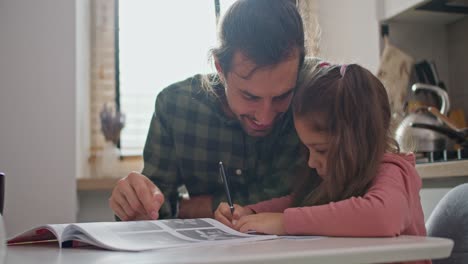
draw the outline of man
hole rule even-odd
[[[144,168],[141,174],[134,172],[121,180],[114,189],[109,203],[116,215],[123,220],[155,219],[169,217],[191,218],[200,217],[211,217],[219,202],[226,200],[222,181],[219,176],[218,163],[222,161],[229,179],[233,201],[240,204],[252,203],[289,193],[289,180],[302,165],[306,165],[306,157],[299,151],[301,146],[293,125],[292,115],[289,109],[299,71],[305,57],[303,23],[292,0],[239,0],[231,6],[222,20],[219,36],[220,46],[212,50],[217,74],[206,76],[197,75],[186,80],[169,86],[158,95],[156,106],[144,151]],[[185,184],[191,199],[180,199],[177,187]]]

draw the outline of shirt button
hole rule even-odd
[[[236,175],[240,176],[242,174],[242,170],[240,169],[236,169],[235,174],[236,172]]]

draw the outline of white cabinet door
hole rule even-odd
[[[405,11],[422,4],[423,3],[431,1],[429,0],[384,0],[383,5],[383,18],[382,16],[380,20],[386,20],[404,12]]]

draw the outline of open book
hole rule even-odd
[[[19,234],[7,240],[9,245],[56,241],[59,243],[60,247],[73,247],[89,245],[111,250],[128,251],[139,251],[193,245],[214,243],[218,244],[237,243],[247,241],[253,241],[273,239],[278,237],[274,235],[251,235],[238,232],[213,219],[205,218],[197,219],[177,219],[146,221],[112,222],[100,222],[65,224],[55,224],[40,226]]]

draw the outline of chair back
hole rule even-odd
[[[438,203],[428,219],[426,225],[428,236],[440,237],[452,239],[454,241],[454,245],[451,256],[449,258],[437,260],[433,260],[433,264],[455,264],[468,263],[468,184],[463,184],[457,186],[449,191]]]

